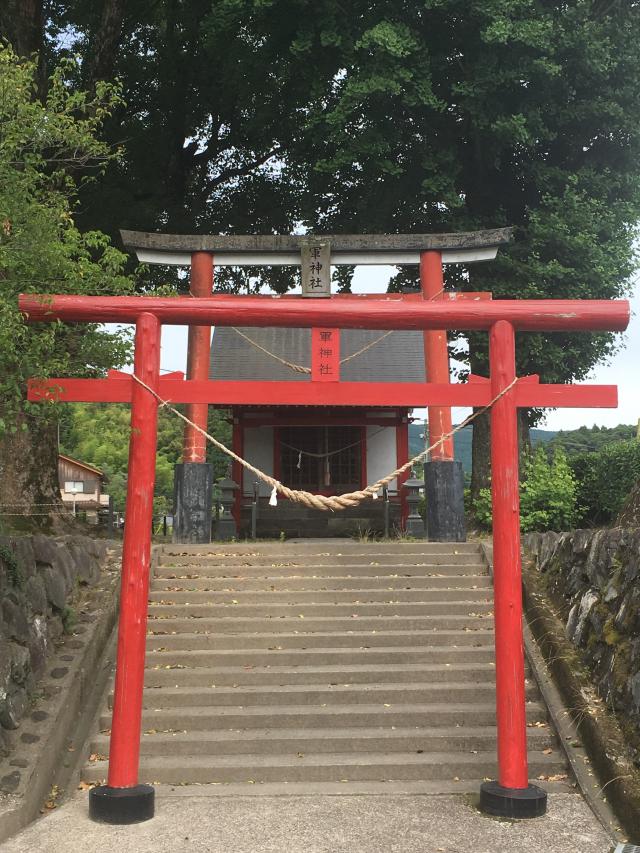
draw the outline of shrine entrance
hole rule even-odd
[[[411,406],[394,407],[389,391],[397,384],[450,383],[447,330],[409,331],[289,327],[244,328],[240,326],[216,328],[211,346],[211,328],[201,325],[189,328],[187,380],[223,380],[229,390],[234,382],[246,405],[240,409],[232,404],[233,444],[239,455],[279,480],[280,466],[287,461],[276,448],[279,425],[289,428],[283,417],[284,403],[278,391],[288,385],[293,393],[284,396],[297,407],[295,425],[314,429],[325,422],[326,406],[337,405],[351,420],[336,418],[336,425],[367,427],[361,449],[361,474],[352,479],[352,488],[366,486],[366,471],[380,475],[408,462]],[[345,265],[373,266],[383,264],[417,265],[420,273],[420,291],[401,295],[404,301],[478,301],[491,299],[490,293],[444,291],[443,266],[490,261],[511,238],[510,228],[485,231],[435,235],[357,235],[222,237],[184,236],[122,231],[123,242],[143,263],[181,266],[190,270],[190,294],[196,298],[210,296],[215,289],[215,270],[229,266],[299,266],[303,299],[341,301],[352,296],[331,293],[331,267]],[[465,541],[462,464],[454,460],[450,406],[429,405],[422,394],[415,394],[415,407],[428,405],[429,435],[433,448],[423,466],[430,499],[426,524],[430,541]],[[206,444],[198,430],[207,428],[207,404],[188,404],[182,464],[176,467],[173,542],[209,543],[210,527],[201,520],[214,473],[206,461]],[[255,483],[236,461],[231,472],[235,496],[232,519],[225,518],[224,535],[246,535],[249,505],[254,499]],[[409,513],[404,482],[411,475],[407,471],[384,493],[390,500],[395,529],[403,530]],[[381,532],[381,519],[370,504],[353,524]],[[362,392],[349,401],[352,411],[346,412],[344,398],[333,399],[334,385],[347,382]],[[371,433],[366,425],[377,424],[381,416],[393,419],[385,433],[375,436],[372,446],[364,446]],[[305,384],[326,383],[320,406],[307,398]],[[306,470],[311,464],[311,452],[329,460],[329,452],[320,445],[301,454]],[[256,433],[245,406],[253,406],[252,416],[266,421],[260,434]],[[314,491],[330,489],[331,470],[325,470]],[[265,535],[279,534],[271,520],[263,516],[260,525]],[[260,404],[254,394],[259,387],[272,391],[267,402]],[[357,299],[375,299],[374,294],[362,294]]]
[[[283,481],[291,484],[292,488],[325,494],[339,494],[365,488],[367,484],[361,478],[364,446],[363,429],[355,426],[324,426],[313,425],[284,427],[279,430],[276,448],[277,459]]]
[[[273,503],[279,496],[328,512],[375,499],[384,485],[405,475],[425,454],[409,460],[359,489],[333,496],[294,488],[246,461],[238,451],[223,447],[198,424],[198,413],[209,404],[311,406],[422,406],[450,410],[451,406],[490,410],[494,547],[494,592],[496,707],[499,779],[481,785],[481,807],[493,814],[524,818],[545,813],[547,794],[528,780],[521,586],[517,422],[517,408],[617,406],[616,386],[544,385],[535,376],[517,377],[515,332],[625,330],[631,310],[627,301],[446,299],[443,294],[434,300],[396,295],[373,299],[347,295],[338,298],[203,296],[192,298],[44,296],[21,295],[20,308],[28,322],[132,323],[136,325],[134,375],[115,372],[105,379],[42,379],[29,382],[29,400],[126,402],[132,404],[128,489],[116,675],[107,785],[91,790],[90,809],[94,818],[123,824],[153,816],[153,787],[138,784],[138,776],[158,406],[164,405],[189,425],[192,449],[211,441],[269,487]],[[161,325],[165,324],[232,327],[307,328],[322,342],[321,330],[357,329],[418,331],[442,338],[446,329],[485,331],[489,333],[490,377],[471,377],[464,385],[435,380],[419,383],[363,383],[337,380],[321,366],[332,365],[313,347],[310,382],[239,382],[159,374]],[[439,246],[440,269],[446,250],[460,245],[460,235],[396,235],[392,237],[339,238],[386,245],[383,263],[409,263]],[[266,246],[281,254],[302,238],[188,238],[147,235],[147,243],[173,244],[177,256],[187,239],[193,252],[215,252],[222,243],[230,256],[233,239],[252,246],[255,264]],[[451,442],[453,430],[446,426],[431,448],[432,457]],[[192,406],[186,417],[174,408],[178,401]]]

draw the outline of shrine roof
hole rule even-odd
[[[273,355],[292,363],[309,367],[311,362],[311,329],[287,328],[238,327],[240,334],[232,327],[217,327],[212,338],[210,378],[216,380],[310,382],[310,375],[296,372],[257,347],[262,347]],[[423,333],[398,330],[383,338],[384,332],[377,330],[343,329],[341,333],[341,347],[340,358],[344,359],[375,341],[373,346],[341,366],[341,378],[344,382],[425,382]]]

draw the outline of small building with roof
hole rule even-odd
[[[62,454],[58,454],[58,475],[61,498],[64,505],[75,515],[79,512],[86,513],[86,520],[90,523],[98,523],[99,517],[99,511],[109,509],[109,495],[104,491],[107,480],[107,476],[101,470],[89,464]]]
[[[410,409],[381,405],[371,409],[360,406],[234,406],[231,410],[234,451],[256,467],[290,487],[330,496],[361,489],[408,461]],[[311,329],[294,328],[217,327],[212,338],[210,378],[214,380],[264,382],[285,381],[297,383],[310,382]],[[234,511],[240,535],[247,535],[255,487],[259,495],[257,536],[335,536],[382,531],[384,523],[384,500],[366,500],[356,507],[333,513],[311,509],[279,497],[277,507],[269,506],[270,489],[263,481],[256,487],[256,477],[235,462],[232,477],[239,484]],[[344,329],[340,333],[340,380],[351,382],[414,383],[425,381],[423,336],[421,332]],[[391,525],[400,528],[407,511],[402,485],[409,473],[391,482],[388,491]]]

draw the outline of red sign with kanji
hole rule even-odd
[[[311,381],[338,382],[340,378],[340,328],[313,328],[311,344]]]

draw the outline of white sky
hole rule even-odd
[[[635,424],[640,417],[640,384],[638,380],[640,372],[640,279],[636,284],[632,302],[632,321],[622,340],[620,352],[609,363],[595,367],[588,381],[598,384],[619,384],[619,409],[564,409],[550,410],[540,427],[556,430],[577,428],[582,425],[614,426],[620,423]],[[187,327],[165,326],[163,330],[161,356],[161,367],[165,370],[186,370]],[[352,288],[353,292],[386,293],[389,279],[396,269],[389,267],[357,267]],[[454,409],[454,422],[459,422],[470,410]],[[426,410],[414,410],[414,417],[424,418]]]

